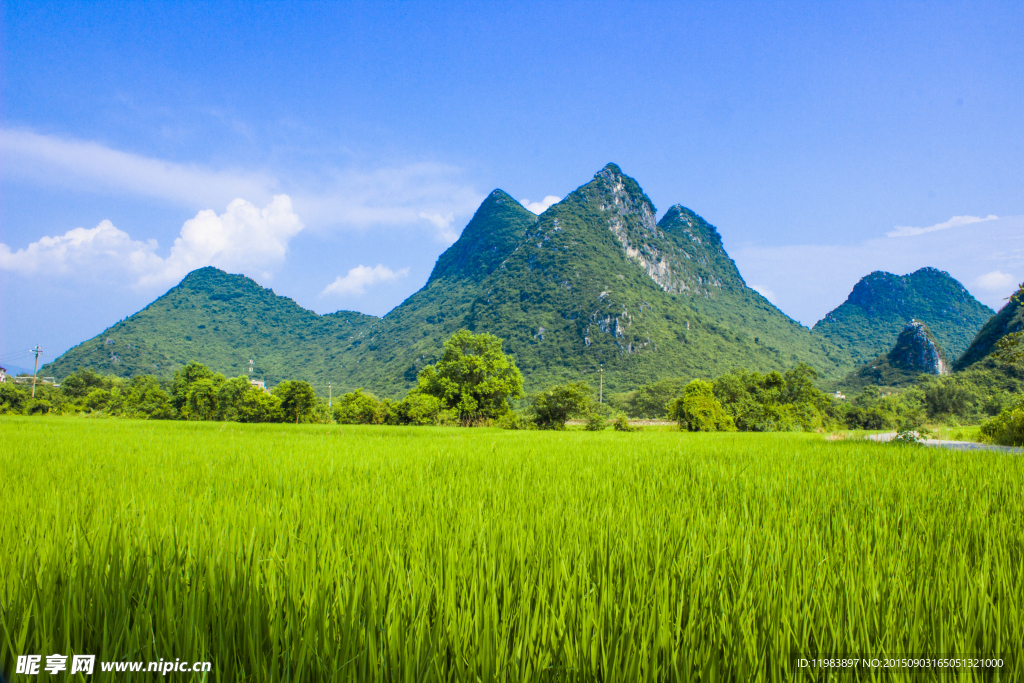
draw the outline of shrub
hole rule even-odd
[[[626,432],[635,432],[640,431],[640,427],[634,426],[630,424],[625,414],[620,413],[613,422],[613,428],[615,431]]]
[[[715,398],[713,386],[707,381],[696,379],[685,385],[683,396],[672,401],[669,405],[669,417],[678,423],[680,429],[705,432],[712,431],[735,431],[735,426],[732,418],[725,410],[719,401]]]
[[[1003,409],[999,415],[984,422],[978,432],[982,440],[988,443],[1009,446],[1024,446],[1024,399],[1020,399],[1013,405]]]
[[[554,386],[534,396],[531,407],[535,416],[534,420],[540,429],[564,429],[568,420],[586,414],[592,390],[587,384],[581,381],[576,381],[565,384]]]
[[[514,411],[510,411],[498,419],[496,426],[503,429],[516,430],[537,429],[536,424],[519,413]]]

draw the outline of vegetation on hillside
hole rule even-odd
[[[968,347],[977,333],[994,312],[979,302],[955,279],[945,272],[932,268],[923,268],[910,274],[901,276],[879,271],[867,275],[856,284],[846,301],[813,326],[813,334],[830,341],[843,349],[858,367],[888,352],[894,345],[898,336],[911,319],[925,322],[952,360],[959,357]]]
[[[587,183],[537,218],[500,189],[489,194],[455,244],[442,254],[425,286],[382,319],[350,312],[319,316],[244,277],[206,268],[195,271],[150,306],[71,350],[43,369],[60,379],[80,368],[126,377],[149,374],[168,379],[193,359],[227,376],[240,376],[254,359],[255,375],[275,384],[289,377],[309,382],[323,395],[329,383],[343,393],[361,388],[395,400],[417,384],[420,370],[438,360],[443,342],[460,329],[497,335],[524,375],[524,388],[532,391],[580,379],[591,382],[602,363],[608,371],[608,391],[622,391],[667,378],[715,375],[737,366],[768,373],[803,361],[816,367],[825,379],[837,379],[853,367],[845,353],[790,319],[744,283],[714,227],[683,206],[674,206],[656,223],[654,207],[635,181],[611,163]]]
[[[1020,362],[1022,354],[1016,353],[1021,346],[1024,329],[1024,285],[1022,285],[1009,299],[1000,311],[989,319],[978,333],[967,350],[955,363],[955,370],[964,370],[989,358],[995,352],[996,359],[1012,364]]]
[[[950,364],[940,342],[934,336],[926,324],[913,320],[900,333],[894,345],[889,351],[859,368],[846,377],[840,384],[844,391],[853,392],[869,385],[900,388],[915,384],[923,374],[941,375],[949,372]]]
[[[358,347],[381,323],[380,318],[344,311],[322,317],[240,275],[231,275],[210,266],[189,273],[178,285],[138,313],[122,321],[42,367],[40,372],[61,379],[81,368],[102,374],[128,378],[148,374],[167,380],[194,359],[229,377],[247,373],[250,359],[254,361],[253,374],[272,385],[289,378],[302,379],[326,390],[327,382],[341,374],[329,370],[347,364],[346,350]]]

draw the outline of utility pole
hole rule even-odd
[[[599,371],[600,382],[599,395],[599,403],[603,404],[603,363],[601,363]]]
[[[35,359],[33,375],[31,395],[33,399],[34,398],[36,383],[36,378],[38,367],[38,358],[42,353],[42,349],[38,345],[30,351],[35,354]]]

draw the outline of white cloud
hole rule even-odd
[[[93,229],[76,228],[56,237],[44,237],[13,253],[8,245],[0,243],[0,269],[26,274],[70,273],[78,276],[124,274],[132,278],[136,286],[158,286],[176,282],[191,270],[210,265],[233,271],[258,271],[264,276],[270,275],[265,269],[274,267],[284,260],[289,241],[304,228],[293,209],[288,195],[277,195],[263,210],[240,198],[232,201],[220,216],[211,210],[200,211],[195,217],[185,222],[167,257],[157,255],[157,240],[137,241],[105,219]]]
[[[223,206],[236,197],[246,197],[259,205],[269,201],[273,195],[286,192],[305,221],[319,229],[385,227],[423,228],[426,219],[439,240],[453,242],[457,234],[451,226],[460,218],[470,216],[484,198],[462,179],[462,169],[440,163],[419,162],[372,169],[326,169],[298,178],[281,178],[271,172],[234,169],[215,170],[195,164],[183,164],[120,151],[95,142],[69,139],[22,130],[0,129],[0,155],[4,160],[0,173],[44,184],[55,184],[81,191],[131,194],[160,199],[188,207]]]
[[[1009,291],[1011,293],[1016,289],[1017,281],[1013,275],[1005,273],[999,270],[997,270],[983,274],[975,279],[974,284],[981,289],[988,291],[1003,292]]]
[[[331,294],[344,296],[365,294],[366,287],[379,283],[398,279],[408,275],[409,269],[405,268],[396,271],[379,264],[371,268],[363,265],[350,269],[345,277],[339,276],[321,292],[321,296]]]
[[[523,199],[519,201],[526,209],[538,215],[542,213],[551,206],[561,201],[560,197],[549,195],[539,202],[532,202],[528,199]]]
[[[998,216],[990,215],[984,218],[969,216],[955,216],[945,222],[926,227],[895,226],[894,230],[885,234],[889,237],[900,237],[913,236],[972,224],[982,222],[994,220],[998,220]]]
[[[156,241],[141,242],[134,240],[126,233],[118,229],[108,220],[104,220],[97,227],[90,229],[79,227],[68,231],[63,235],[43,238],[13,252],[8,245],[0,243],[0,269],[31,275],[39,273],[66,273],[70,270],[97,272],[128,269],[136,271],[154,267],[160,259],[154,253],[157,247]]]
[[[245,271],[260,270],[264,276],[270,275],[264,269],[277,265],[284,261],[289,241],[303,229],[303,224],[292,208],[291,199],[286,195],[278,195],[262,210],[242,199],[236,199],[229,204],[225,213],[218,215],[213,210],[203,210],[184,224],[161,268],[139,279],[142,285],[176,281],[192,270],[209,265],[214,265],[230,271]]]
[[[3,172],[47,183],[54,183],[87,190],[117,190],[194,206],[222,205],[234,197],[245,196],[261,202],[270,197],[277,181],[267,175],[234,170],[216,171],[196,166],[149,158],[109,148],[94,142],[67,139],[20,130],[0,129],[0,154],[5,160]]]

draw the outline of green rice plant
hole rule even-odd
[[[13,675],[18,655],[95,654],[98,661],[210,660],[212,672],[171,676],[187,681],[980,681],[1024,679],[1024,535],[1024,459],[1014,456],[822,439],[808,434],[553,432],[411,427],[115,421],[63,418],[0,418],[0,667],[13,681],[59,679]],[[795,659],[844,654],[875,658],[912,654],[965,656],[1002,653],[1002,669],[848,670],[840,674],[798,667]],[[152,680],[152,674],[119,674],[117,680]]]

